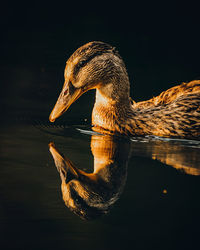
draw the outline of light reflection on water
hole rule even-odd
[[[135,141],[132,144],[132,155],[143,155],[143,157],[149,157],[173,167],[187,174],[194,175],[200,175],[200,168],[199,149],[200,141],[178,140],[155,137],[137,138],[128,139],[97,134],[90,130],[78,129],[82,134],[91,135],[91,150],[94,157],[94,169],[93,173],[88,173],[80,170],[66,157],[57,150],[54,143],[49,144],[50,151],[54,159],[56,166],[61,178],[62,183],[61,187],[63,199],[67,207],[82,218],[87,219],[93,219],[103,214],[107,214],[113,204],[118,200],[126,182],[128,159],[130,156],[130,152],[131,146],[130,141]],[[193,144],[193,149],[189,148]]]
[[[1,133],[1,151],[0,186],[1,204],[0,208],[1,232],[4,237],[0,240],[3,248],[27,248],[32,241],[32,249],[77,249],[81,247],[100,249],[117,249],[122,246],[122,242],[129,242],[132,247],[147,249],[153,247],[160,246],[164,248],[191,247],[197,238],[200,202],[199,198],[200,182],[199,171],[200,167],[199,152],[199,141],[179,141],[157,138],[140,138],[122,139],[104,136],[92,133],[84,127],[77,131],[76,127],[63,128],[55,127],[35,127],[21,124],[2,128]],[[89,207],[85,210],[78,204],[82,211],[75,211],[79,216],[75,215],[65,206],[67,194],[63,195],[60,188],[61,182],[47,145],[53,141],[57,149],[70,159],[73,164],[81,171],[82,175],[86,173],[92,173],[89,179],[76,180],[75,190],[86,204],[97,208],[98,214],[92,214],[96,219],[89,222],[79,219]],[[98,173],[104,187],[103,191],[94,177]],[[63,167],[57,160],[56,164],[62,178],[63,173],[59,170]],[[73,182],[73,175],[69,176],[71,183]],[[97,199],[99,205],[94,205]],[[12,241],[8,240],[12,234]],[[62,186],[62,192],[66,188]]]
[[[87,219],[93,219],[105,214],[107,214],[111,207],[119,198],[125,185],[127,174],[128,160],[130,148],[130,143],[126,140],[120,140],[110,136],[98,135],[93,135],[91,138],[91,150],[94,157],[94,169],[93,173],[89,173],[80,170],[76,167],[73,164],[69,159],[60,154],[53,143],[49,143],[50,150],[61,178],[62,184],[61,186],[63,199],[67,207],[82,218]]]

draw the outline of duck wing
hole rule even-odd
[[[152,107],[157,106],[164,104],[169,104],[174,101],[181,96],[191,94],[199,94],[200,96],[200,80],[193,80],[195,81],[191,81],[188,83],[183,83],[179,85],[173,87],[165,91],[164,91],[158,96],[146,101],[139,102],[137,103],[133,101],[133,108],[140,109],[144,109]]]

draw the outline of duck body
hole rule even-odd
[[[180,85],[163,92],[159,96],[147,101],[132,104],[131,100],[119,104],[109,105],[101,103],[97,100],[94,106],[92,118],[93,129],[98,132],[104,130],[105,133],[122,134],[138,136],[151,135],[166,137],[170,137],[187,138],[191,139],[200,138],[200,81],[193,81],[188,83],[184,83]]]
[[[189,138],[200,139],[200,80],[196,80],[173,87],[163,92],[158,96],[147,101],[135,103],[130,97],[130,83],[124,62],[116,49],[106,43],[100,42],[91,42],[84,45],[74,52],[67,62],[65,70],[65,82],[63,88],[55,106],[50,116],[50,121],[52,122],[66,111],[73,102],[79,98],[82,94],[91,89],[96,89],[96,98],[92,114],[92,124],[95,131],[108,134],[119,134],[139,136],[152,135],[167,137]]]

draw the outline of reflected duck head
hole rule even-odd
[[[101,42],[94,41],[86,44],[81,47],[75,51],[67,61],[65,70],[64,75],[65,81],[62,90],[56,103],[50,115],[49,120],[53,122],[66,111],[70,106],[73,103],[84,93],[92,89],[98,89],[101,93],[102,101],[107,102],[115,102],[119,99],[123,98],[125,100],[129,99],[129,84],[128,77],[125,66],[122,59],[116,49],[108,44]],[[118,84],[120,83],[114,79],[125,78],[122,85]]]
[[[91,147],[94,158],[94,173],[87,173],[75,167],[72,162],[58,151],[53,143],[49,143],[49,148],[62,181],[61,187],[63,199],[67,207],[73,212],[83,219],[89,220],[94,219],[102,215],[107,214],[112,206],[118,199],[122,191],[126,181],[127,171],[127,165],[129,149],[129,144],[123,142],[118,145],[112,139],[94,136],[91,141]],[[123,153],[122,146],[123,148],[126,153]]]
[[[107,191],[106,186],[104,182],[100,180],[96,174],[88,174],[76,168],[70,160],[62,155],[55,147],[54,143],[49,143],[49,149],[53,157],[62,182],[61,187],[62,194],[65,204],[70,210],[83,219],[88,220],[94,219],[107,213],[109,206],[105,206],[105,195]],[[101,187],[99,190],[99,185]]]

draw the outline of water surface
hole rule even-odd
[[[1,249],[122,249],[153,249],[157,248],[168,249],[193,249],[198,240],[199,217],[200,202],[199,198],[200,182],[199,172],[200,168],[199,152],[200,148],[200,141],[178,141],[154,138],[132,138],[127,139],[111,138],[102,145],[101,141],[105,142],[105,138],[100,135],[94,134],[84,126],[57,127],[33,125],[20,122],[1,127],[1,149],[0,188],[1,204],[0,208],[1,234]],[[94,157],[102,157],[103,162],[112,162],[119,174],[110,176],[107,183],[112,179],[112,184],[116,179],[115,188],[122,186],[117,196],[113,196],[112,203],[103,215],[98,213],[94,218],[82,218],[68,208],[63,200],[61,189],[61,180],[48,146],[52,141],[59,152],[68,157],[77,168],[88,173],[93,173],[94,167]],[[123,181],[119,181],[120,171],[122,171]],[[111,174],[108,170],[105,174]],[[93,153],[91,150],[93,142]],[[120,165],[120,160],[124,162]],[[104,169],[108,165],[104,164]]]

